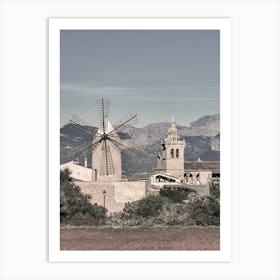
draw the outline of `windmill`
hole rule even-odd
[[[92,128],[89,124],[76,115],[69,121],[77,128],[81,129],[93,137],[90,147],[92,152],[92,181],[121,181],[121,152],[122,150],[131,157],[135,156],[138,151],[135,147],[130,147],[122,143],[118,135],[119,132],[128,126],[134,125],[137,121],[137,114],[127,113],[118,123],[112,125],[109,119],[109,108],[110,102],[103,98],[96,101],[97,107],[99,123],[99,128],[97,129]],[[88,147],[82,147],[82,151],[88,149]]]

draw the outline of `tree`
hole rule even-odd
[[[106,209],[103,207],[96,204],[91,204],[89,200],[91,198],[87,195],[85,195],[81,192],[80,187],[75,185],[70,175],[71,173],[68,168],[60,172],[60,221],[62,224],[81,225],[99,225],[104,224],[106,215]]]

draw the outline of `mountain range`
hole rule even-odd
[[[171,123],[154,123],[141,128],[131,127],[127,127],[118,134],[123,144],[127,146],[137,147],[139,151],[135,157],[131,158],[122,152],[122,168],[123,175],[131,175],[140,172],[151,172],[156,164],[158,154],[161,152],[160,140],[164,138]],[[194,121],[188,126],[177,125],[181,136],[186,140],[185,155],[185,160],[194,161],[199,158],[204,161],[220,161],[220,115],[216,114],[211,116],[204,116]],[[60,129],[60,164],[76,159],[82,163],[84,157],[88,158],[89,167],[91,164],[91,149],[90,145],[92,140],[92,136],[69,123],[64,126]]]

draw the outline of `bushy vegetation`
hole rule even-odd
[[[218,200],[211,196],[194,196],[189,202],[188,204],[189,208],[190,218],[195,221],[195,224],[204,226],[209,225],[220,225],[220,205],[219,200]]]
[[[137,201],[137,202],[128,203],[123,210],[123,215],[128,217],[135,216],[139,216],[143,218],[155,217],[158,216],[161,209],[164,204],[168,202],[168,199],[164,197],[160,196],[149,196],[147,197],[142,199]]]
[[[220,200],[220,185],[221,184],[212,182],[210,185],[210,196],[218,200]]]
[[[160,196],[166,197],[170,199],[172,202],[176,203],[180,203],[184,200],[186,200],[189,194],[196,191],[189,188],[182,188],[181,186],[173,187],[164,186],[161,190],[160,188]]]
[[[220,223],[219,185],[211,185],[209,196],[199,195],[193,190],[187,188],[177,187],[176,188],[164,187],[160,192],[158,196],[149,196],[140,200],[132,202],[126,204],[122,212],[111,215],[107,221],[107,225],[118,226],[180,226],[199,225],[203,226],[212,225],[219,225]]]
[[[96,204],[91,204],[89,200],[90,198],[89,196],[82,194],[80,188],[74,184],[70,175],[70,170],[66,169],[60,172],[60,224],[81,225],[101,225],[105,223],[106,212],[105,208]]]

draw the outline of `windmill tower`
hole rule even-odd
[[[99,127],[97,130],[93,130],[89,125],[78,117],[76,115],[69,121],[77,127],[86,131],[93,136],[93,139],[90,147],[92,152],[92,181],[121,181],[122,172],[121,153],[122,150],[132,158],[139,151],[134,147],[129,147],[122,143],[118,135],[119,132],[129,125],[134,125],[137,121],[137,115],[135,114],[129,113],[122,118],[119,122],[114,125],[113,126],[109,120],[109,109],[110,101],[103,98],[97,101],[97,105],[99,122]]]

